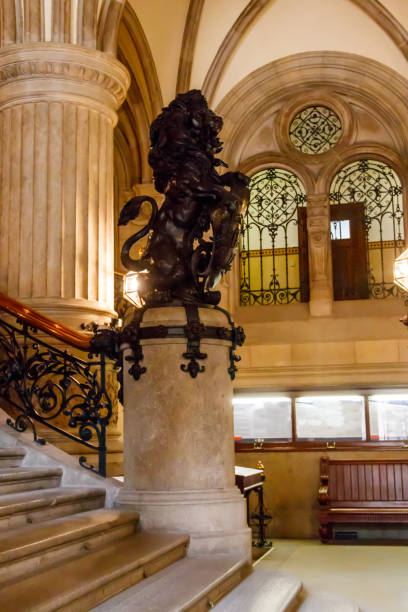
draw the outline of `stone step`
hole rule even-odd
[[[6,495],[0,495],[0,532],[5,529],[11,529],[60,517],[96,509],[103,508],[105,503],[105,489],[80,487],[58,487],[10,494]]]
[[[51,566],[74,557],[78,558],[87,553],[110,543],[135,533],[138,523],[139,515],[135,512],[111,509],[101,509],[82,513],[12,530],[0,535],[0,584],[4,584],[20,577]]]
[[[248,574],[252,567],[238,556],[223,554],[217,555],[189,556],[175,563],[140,583],[126,590],[93,609],[92,612],[206,612],[214,606],[218,609],[217,602],[240,583]]]
[[[79,558],[64,562],[0,588],[1,612],[53,612],[86,612],[112,596],[162,569],[185,555],[189,537],[184,535],[138,533]]]
[[[287,612],[292,611],[298,595],[303,585],[298,578],[291,574],[271,569],[267,567],[256,566],[252,574],[225,597],[220,602],[217,606],[217,612]]]
[[[23,467],[11,468],[0,468],[0,495],[24,491],[59,487],[63,471],[61,468],[33,468]]]
[[[21,465],[21,463],[25,456],[25,450],[22,448],[15,447],[11,448],[0,448],[0,469],[6,467],[17,467]]]
[[[294,610],[297,612],[359,612],[359,606],[354,602],[336,594],[323,592],[314,592],[310,593],[305,590],[301,593],[299,598],[301,602]]]

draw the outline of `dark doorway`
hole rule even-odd
[[[369,295],[367,267],[367,252],[364,203],[349,203],[331,207],[331,236],[333,271],[333,278],[334,300],[368,299]]]

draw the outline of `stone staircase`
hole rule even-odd
[[[188,544],[188,536],[182,535],[138,533],[138,514],[134,512],[105,508],[105,488],[60,486],[62,469],[55,467],[20,467],[25,455],[25,450],[14,447],[0,449],[0,599],[2,612],[50,612],[54,610],[74,612],[87,611],[113,596],[159,571],[185,556]]]
[[[304,588],[298,577],[288,572],[274,569],[270,566],[262,564],[262,559],[260,564],[256,561],[254,572],[244,581],[222,599],[216,607],[217,612],[359,612],[359,607],[356,603],[328,592],[310,592]]]
[[[75,461],[51,446],[41,447],[27,440],[27,434],[18,434],[0,425],[0,612],[203,612],[213,607],[222,612],[358,612],[358,607],[351,602],[335,600],[329,593],[306,593],[298,577],[262,565],[262,559],[257,561],[254,573],[240,558],[223,554],[186,556],[189,537],[182,534],[148,533],[138,531],[139,516],[136,512],[112,508],[119,484],[90,473],[78,467]]]

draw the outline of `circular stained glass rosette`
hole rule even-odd
[[[303,153],[313,155],[325,153],[335,146],[342,134],[342,126],[341,121],[337,114],[328,107],[315,105],[304,108],[295,116],[290,125],[289,134],[292,145],[299,151]]]

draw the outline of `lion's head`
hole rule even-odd
[[[211,173],[216,166],[226,165],[214,156],[222,150],[222,144],[218,137],[223,124],[222,119],[209,109],[206,99],[199,90],[192,90],[186,93],[178,95],[151,124],[150,133],[151,147],[148,160],[153,170],[154,183],[158,192],[164,193],[171,181],[176,180],[188,172],[195,177],[201,179],[207,174]]]

